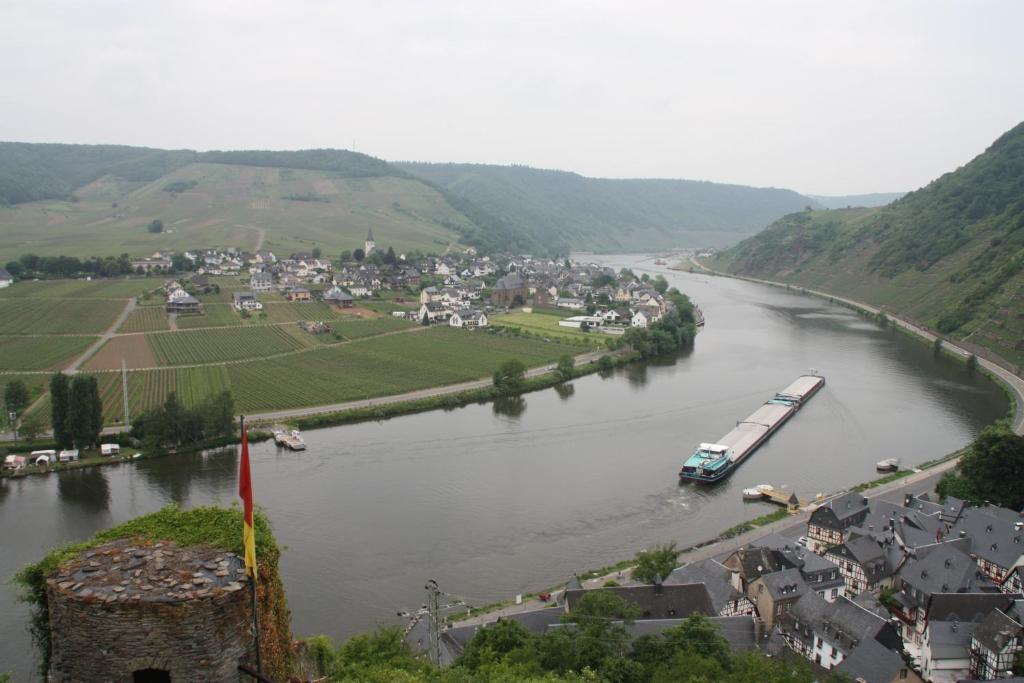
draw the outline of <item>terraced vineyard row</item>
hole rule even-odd
[[[395,331],[414,328],[416,324],[406,320],[387,317],[389,318],[365,319],[359,319],[334,323],[335,331],[339,333],[348,339],[359,339]]]
[[[86,299],[75,301],[37,298],[0,299],[0,334],[96,334],[108,329],[125,306],[125,300]]]
[[[314,344],[314,339],[307,343],[277,326],[266,325],[240,328],[223,328],[169,333],[165,334],[157,333],[146,336],[155,357],[160,365],[179,365],[208,363],[255,358],[296,350]]]
[[[135,308],[117,331],[121,333],[131,333],[169,330],[168,318],[167,314],[162,306],[146,306]]]
[[[162,281],[156,279],[137,278],[133,279],[89,280],[52,280],[19,282],[17,286],[0,290],[0,298],[94,298],[127,299],[162,286]]]
[[[267,315],[267,319],[272,322],[293,322],[301,320],[321,320],[325,321],[349,319],[357,319],[357,316],[342,313],[333,308],[328,303],[310,301],[312,302],[298,302],[268,303],[264,305],[264,311]]]
[[[95,341],[97,337],[77,336],[70,337],[59,336],[47,337],[25,336],[0,336],[0,370],[41,370],[62,367],[81,354]]]
[[[204,313],[200,315],[180,315],[177,319],[177,326],[181,329],[186,329],[206,327],[239,326],[249,322],[241,317],[231,304],[221,303],[203,304]]]

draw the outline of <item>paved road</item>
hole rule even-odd
[[[803,288],[799,291],[841,302],[875,315],[883,312],[898,326],[915,334],[932,343],[937,339],[936,335],[928,329],[901,318],[893,317],[892,313],[865,303],[843,297],[824,291]],[[1001,366],[979,357],[977,358],[979,365],[998,377],[1016,394],[1016,412],[1012,425],[1015,432],[1024,435],[1024,379],[1014,374]],[[792,287],[792,284],[754,278],[738,276],[713,270],[691,257],[690,260],[692,264],[708,274],[749,281],[777,287]],[[942,347],[966,358],[971,355],[969,351],[951,342],[942,340]]]
[[[133,310],[135,310],[137,303],[135,297],[128,300],[124,309],[111,326],[101,335],[97,341],[93,344],[70,365],[65,370],[65,374],[74,374],[79,371],[79,367],[99,349],[104,344],[114,336],[118,328],[122,325]]]

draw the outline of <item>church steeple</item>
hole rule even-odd
[[[368,231],[367,237],[364,246],[364,250],[365,256],[369,256],[373,252],[375,248],[375,243],[371,225]]]

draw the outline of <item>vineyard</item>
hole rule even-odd
[[[85,299],[72,301],[57,299],[35,298],[25,298],[13,299],[0,299],[0,318],[3,322],[2,334],[94,334],[106,331],[126,305],[124,300]]]
[[[97,338],[88,336],[50,337],[10,336],[0,336],[0,370],[42,370],[59,367],[85,351]]]
[[[162,306],[146,306],[137,308],[131,312],[129,316],[118,330],[119,333],[135,333],[168,330],[169,328],[167,315]]]
[[[247,411],[280,409],[332,403],[398,393],[486,377],[504,360],[517,358],[532,366],[554,361],[568,349],[557,344],[519,338],[509,338],[437,327],[420,333],[398,335],[337,346],[273,360],[226,366],[239,409]]]
[[[162,365],[179,365],[212,363],[262,357],[297,350],[316,342],[312,339],[307,342],[277,326],[264,325],[241,328],[222,328],[191,331],[147,334],[146,338],[158,363]]]
[[[101,280],[57,280],[27,281],[19,282],[17,286],[0,290],[0,298],[66,298],[81,299],[94,298],[127,299],[162,286],[160,281],[151,279],[127,279]]]
[[[416,324],[405,320],[393,318],[380,318],[378,319],[354,319],[350,321],[339,322],[334,325],[335,331],[348,339],[359,339],[395,331],[413,329]]]
[[[264,311],[271,322],[295,322],[300,320],[325,321],[348,319],[356,319],[356,316],[339,313],[328,304],[321,302],[287,302],[283,303],[269,303],[264,305]]]

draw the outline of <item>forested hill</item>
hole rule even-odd
[[[558,250],[585,249],[604,251],[627,251],[678,246],[726,246],[756,232],[783,215],[817,203],[793,191],[696,181],[647,179],[624,180],[589,178],[573,173],[514,166],[393,162],[392,164],[445,190],[458,201],[465,201],[475,210],[481,223],[491,219],[523,236],[523,240],[552,245]]]
[[[908,316],[953,337],[986,347],[1013,363],[1024,364],[1024,122],[997,139],[985,152],[964,166],[883,208],[800,212],[783,217],[761,233],[720,254],[709,265],[737,274],[790,282],[858,298]]]

